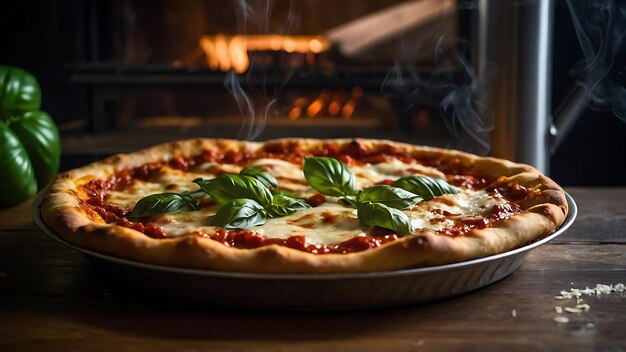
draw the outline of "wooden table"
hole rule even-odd
[[[353,351],[484,350],[599,350],[626,351],[626,292],[582,297],[591,310],[581,313],[555,313],[555,306],[575,306],[575,300],[557,300],[560,291],[600,284],[626,283],[626,188],[595,189],[570,187],[569,191],[579,205],[579,216],[572,228],[553,242],[534,250],[519,270],[503,280],[476,292],[429,304],[375,310],[328,313],[310,313],[250,311],[191,304],[151,297],[147,299],[141,294],[126,293],[90,267],[83,256],[50,240],[34,226],[30,218],[30,203],[0,211],[0,351],[92,351],[249,350],[260,351],[293,350]],[[568,317],[569,323],[559,323],[552,319],[558,316]]]

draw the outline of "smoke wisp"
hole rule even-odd
[[[418,96],[441,97],[440,106],[441,117],[452,138],[451,147],[483,155],[487,154],[490,149],[489,133],[493,130],[494,124],[493,115],[486,105],[479,100],[484,91],[484,82],[474,74],[474,70],[466,57],[468,43],[460,39],[456,40],[457,51],[444,51],[442,44],[445,38],[441,36],[435,48],[436,69],[426,75],[420,76],[416,67],[412,65],[396,63],[388,72],[381,87],[381,92],[389,96],[403,100],[403,108],[409,111],[418,101]]]
[[[243,119],[237,138],[244,140],[254,140],[259,137],[265,128],[267,118],[271,115],[279,94],[285,83],[293,76],[294,69],[275,70],[270,73],[267,69],[257,70],[253,57],[251,57],[248,70],[242,75],[237,75],[233,69],[225,77],[224,84],[227,90],[234,98]],[[300,23],[297,2],[293,0],[289,1],[289,8],[284,18],[273,19],[273,13],[274,5],[272,1],[254,0],[238,0],[234,1],[239,34],[286,34],[291,33],[297,29]],[[271,27],[275,23],[280,23],[279,27]]]
[[[591,109],[612,111],[617,117],[626,123],[626,90],[624,82],[626,78],[626,50],[623,39],[626,35],[626,2],[606,0],[595,0],[581,1],[567,0],[567,4],[584,59],[580,61],[570,70],[570,74],[576,79],[578,83],[587,89],[590,100]]]

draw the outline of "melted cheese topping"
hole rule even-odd
[[[288,216],[269,219],[264,225],[251,228],[251,230],[260,234],[267,238],[273,238],[286,239],[292,236],[305,236],[308,243],[317,244],[337,244],[357,236],[366,235],[371,229],[363,226],[359,223],[356,210],[339,204],[337,198],[330,198],[327,202],[317,207],[302,210]],[[432,230],[439,230],[453,226],[455,222],[439,212],[444,211],[459,216],[479,216],[489,213],[493,205],[505,200],[491,197],[484,191],[466,191],[456,195],[447,195],[418,203],[411,208],[402,211],[409,217],[415,230],[427,229]],[[210,234],[215,232],[216,228],[209,225],[209,217],[215,214],[218,208],[213,206],[197,211],[162,215],[157,218],[156,222],[168,236],[181,236],[194,231],[200,231]]]
[[[309,244],[337,244],[358,236],[366,235],[371,229],[360,225],[355,209],[340,204],[337,198],[327,196],[327,201],[320,206],[300,211],[288,216],[270,219],[263,225],[250,229],[267,238],[275,238],[286,239],[292,236],[305,236]],[[458,194],[451,194],[420,202],[402,211],[410,218],[413,228],[417,231],[423,229],[440,230],[454,226],[454,219],[487,215],[495,204],[506,202],[502,199],[490,196],[484,191],[465,190]],[[238,173],[242,167],[235,165],[219,165],[211,163],[206,163],[195,168],[193,173],[164,168],[158,177],[150,181],[135,180],[131,186],[120,192],[114,191],[109,193],[108,202],[129,211],[139,199],[151,194],[166,192],[192,191],[199,188],[191,181],[198,177],[211,178],[223,172]],[[365,188],[382,181],[416,174],[441,175],[440,171],[413,163],[409,164],[395,159],[383,163],[358,165],[350,168],[356,178],[358,187]],[[196,211],[160,215],[151,219],[161,228],[166,236],[182,236],[198,230],[211,235],[217,228],[209,225],[209,218],[216,213],[219,207],[215,205]],[[248,165],[268,172],[278,179],[280,189],[288,190],[301,197],[307,197],[316,193],[306,182],[300,165],[277,159],[259,159]]]
[[[454,224],[452,217],[461,219],[467,217],[483,216],[489,213],[494,205],[506,202],[501,198],[495,198],[490,196],[484,191],[465,191],[458,194],[449,194],[445,195],[415,204],[411,209],[404,211],[410,219],[414,229],[424,229],[439,230],[452,227]],[[451,215],[445,216],[441,214],[444,212]]]

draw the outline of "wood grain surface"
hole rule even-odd
[[[579,216],[572,228],[556,240],[533,251],[523,265],[509,277],[480,290],[457,297],[427,304],[361,311],[307,313],[245,310],[198,304],[163,297],[149,290],[125,287],[89,265],[82,255],[49,239],[32,224],[29,203],[0,211],[0,351],[216,351],[384,351],[487,351],[491,350],[526,351],[621,351],[626,350],[626,292],[581,297],[591,307],[587,312],[557,314],[554,307],[575,306],[576,300],[555,300],[561,290],[606,284],[626,283],[626,188],[593,189],[589,188],[570,188],[569,192],[579,204]],[[569,323],[558,323],[553,319],[558,316],[568,317]]]

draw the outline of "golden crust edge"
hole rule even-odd
[[[211,270],[268,273],[342,273],[393,270],[445,264],[479,258],[511,250],[550,234],[561,225],[567,214],[567,203],[562,189],[553,181],[529,166],[498,159],[481,157],[463,152],[420,146],[384,140],[347,139],[320,140],[291,138],[258,142],[244,142],[222,139],[195,139],[164,144],[133,153],[113,156],[96,163],[59,175],[44,197],[42,204],[43,221],[63,239],[76,246],[113,256],[154,264]],[[326,142],[349,143],[356,140],[370,148],[388,145],[430,155],[443,155],[457,158],[478,172],[485,172],[486,167],[492,168],[498,165],[506,170],[505,174],[526,183],[538,181],[543,185],[542,192],[551,203],[540,203],[531,207],[524,213],[513,216],[494,227],[475,229],[463,236],[453,238],[437,235],[427,231],[402,238],[378,248],[355,253],[317,255],[277,245],[267,246],[255,249],[240,249],[227,247],[212,240],[193,236],[162,240],[152,239],[134,230],[109,224],[94,222],[80,206],[72,194],[73,180],[93,174],[97,177],[105,177],[121,169],[133,167],[149,162],[196,154],[200,150],[214,148],[253,151],[267,143],[296,143],[307,150]]]

